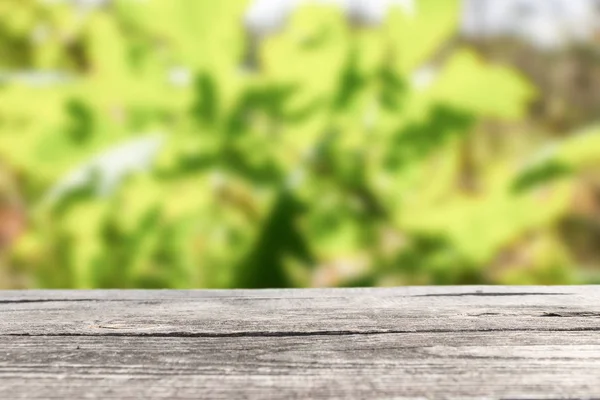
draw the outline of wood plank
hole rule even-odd
[[[47,337],[3,338],[0,343],[0,392],[4,398],[54,398],[58,399],[99,398],[105,399],[128,398],[203,398],[227,399],[240,398],[424,398],[488,399],[590,398],[598,394],[600,370],[600,337],[588,332],[531,334],[527,333],[480,332],[463,334],[442,333],[432,334],[416,333],[402,334],[259,338]]]
[[[600,399],[600,288],[588,287],[455,287],[379,289],[224,291],[63,291],[0,292],[0,399],[70,399],[91,398],[112,399],[135,398],[161,399],[308,398],[457,399]]]
[[[600,287],[526,288],[495,287],[491,288],[414,288],[378,289],[227,291],[159,291],[39,292],[0,292],[0,335],[141,335],[236,336],[333,334],[342,333],[379,333],[517,330],[581,330],[600,331]]]

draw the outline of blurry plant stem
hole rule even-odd
[[[476,137],[475,132],[469,132],[460,142],[459,148],[458,187],[464,192],[468,194],[475,194],[479,191],[478,168],[476,156]]]
[[[262,37],[251,33],[247,33],[246,50],[244,57],[243,64],[244,68],[254,73],[260,73],[263,69],[261,64],[259,55],[260,51],[260,46],[262,41]]]

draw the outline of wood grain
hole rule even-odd
[[[137,398],[160,399],[310,398],[407,399],[600,399],[600,287],[431,287],[380,289],[221,291],[68,291],[0,292],[0,399],[77,399],[86,398],[115,399]]]

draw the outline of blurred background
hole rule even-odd
[[[0,0],[0,288],[226,288],[379,286],[438,284],[555,284],[600,283],[600,99],[600,0],[577,0]]]

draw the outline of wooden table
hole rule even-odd
[[[0,292],[0,399],[40,398],[49,399],[134,399],[272,399],[313,398],[370,399],[600,399],[600,287],[414,287],[393,289],[288,290],[243,291],[34,291]]]

